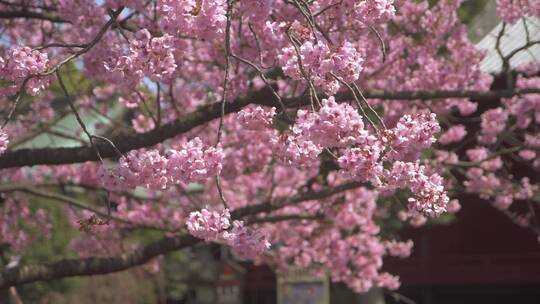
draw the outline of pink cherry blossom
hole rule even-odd
[[[445,212],[449,199],[442,183],[442,177],[437,174],[425,175],[425,167],[420,166],[416,163],[410,163],[395,161],[391,169],[385,171],[383,175],[386,185],[389,189],[408,188],[413,192],[413,197],[409,198],[409,209],[421,212],[430,216],[435,216]]]
[[[186,223],[189,233],[196,237],[204,239],[207,241],[213,241],[218,240],[223,231],[227,229],[231,226],[230,219],[230,214],[228,209],[226,209],[221,212],[214,211],[210,211],[206,209],[202,209],[200,212],[198,211],[190,213]]]
[[[457,213],[460,209],[461,211],[461,206],[458,200],[457,199],[453,199],[451,200],[450,200],[447,206],[447,211],[450,213]]]
[[[536,152],[532,150],[525,149],[520,151],[519,151],[518,155],[522,158],[529,161],[534,159],[536,156]]]
[[[381,160],[380,162],[381,150],[382,150],[381,143],[371,136],[363,145],[356,148],[348,149],[339,157],[338,162],[344,173],[356,179],[363,180],[372,180],[376,181],[378,177],[382,175],[383,167]]]
[[[173,184],[180,183],[200,182],[210,177],[218,175],[221,172],[224,155],[220,147],[205,147],[200,138],[195,138],[187,143],[179,150],[170,149],[166,151],[165,156],[161,155],[159,151],[155,150],[148,150],[132,151],[120,159],[119,164],[111,169],[101,166],[98,172],[98,178],[103,186],[108,189],[121,191],[124,190],[132,189],[138,186],[143,186],[149,189],[164,189]]]
[[[154,129],[155,125],[154,121],[149,117],[145,117],[144,115],[140,114],[139,113],[132,121],[133,127],[136,132],[140,133],[144,133],[150,131]]]
[[[6,132],[2,129],[0,129],[0,155],[4,153],[8,147],[9,142],[9,138]]]
[[[252,107],[246,108],[237,113],[237,118],[242,126],[247,129],[252,130],[259,130],[267,128],[271,126],[273,116],[275,115],[275,108],[272,108],[268,111],[259,106],[257,107]]]
[[[244,227],[242,222],[238,221],[233,221],[233,227],[230,232],[223,236],[227,241],[227,243],[231,248],[232,252],[240,259],[252,259],[255,257],[260,255],[269,249],[271,245],[264,232],[259,229],[253,229]]]
[[[413,243],[410,239],[406,242],[402,242],[390,241],[385,242],[385,246],[391,256],[397,256],[395,257],[405,258],[409,256],[410,256],[413,245]]]
[[[0,57],[0,79],[8,81],[11,85],[5,89],[5,95],[14,95],[26,78],[31,78],[26,84],[26,92],[34,96],[47,87],[49,78],[39,75],[47,70],[49,62],[47,53],[42,53],[29,47],[16,47],[9,50],[5,57]]]
[[[204,147],[203,141],[198,138],[195,138],[183,146],[183,149],[179,150],[172,150],[167,151],[166,156],[168,160],[166,167],[169,174],[173,182],[183,182],[185,183],[201,181],[213,176],[217,175],[221,172],[224,155],[220,146],[216,147]]]
[[[336,50],[332,51],[328,45],[320,41],[316,45],[309,41],[299,47],[303,69],[309,71],[310,77],[316,86],[322,88],[325,93],[330,94],[335,94],[341,85],[338,80],[333,77],[331,73],[333,73],[343,81],[348,82],[352,82],[358,79],[363,68],[362,64],[364,60],[353,44],[347,42]],[[294,78],[301,79],[304,75],[298,63],[298,56],[294,47],[289,47],[283,49],[279,59],[283,66],[283,70],[286,75]]]
[[[391,147],[390,151],[386,156],[387,159],[392,160],[415,161],[421,152],[436,141],[434,135],[440,131],[440,127],[434,113],[429,114],[421,113],[419,114],[409,115],[405,115],[398,121],[397,126],[390,130],[389,142]]]
[[[482,117],[481,129],[481,135],[479,139],[482,143],[490,144],[495,143],[497,137],[505,128],[508,117],[508,113],[501,108],[497,108],[495,109],[489,110],[483,113],[481,117]]]
[[[496,0],[497,7],[497,11],[503,20],[511,24],[516,23],[519,18],[526,16],[540,16],[540,5],[537,1],[533,0]]]
[[[450,128],[444,133],[440,136],[439,141],[440,143],[445,144],[449,144],[457,142],[459,142],[466,136],[467,132],[464,125],[455,125]]]
[[[333,97],[322,100],[322,107],[315,113],[310,113],[304,110],[299,110],[297,116],[296,124],[292,128],[293,133],[300,137],[312,142],[321,147],[333,147],[356,142],[362,143],[367,133],[364,129],[364,125],[362,118],[352,106],[345,104],[338,104]]]

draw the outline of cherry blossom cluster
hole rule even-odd
[[[494,171],[500,169],[503,165],[500,157],[490,157],[488,148],[482,147],[476,147],[478,148],[469,149],[465,152],[468,158],[473,162],[478,163],[480,168],[489,171]]]
[[[354,9],[355,14],[361,17],[364,22],[370,24],[384,20],[392,18],[395,14],[394,0],[369,0],[367,1],[344,1],[347,2],[355,2]]]
[[[540,94],[529,94],[522,96],[518,96],[508,99],[503,100],[504,105],[509,114],[515,117],[516,121],[516,128],[525,129],[530,126],[533,122],[537,124],[540,122]],[[519,76],[516,82],[516,87],[524,89],[532,89],[540,87],[540,77],[533,77],[527,78]]]
[[[205,240],[206,241],[215,241],[221,239],[224,231],[230,227],[230,213],[228,209],[224,209],[221,213],[216,211],[210,211],[206,209],[201,209],[203,210],[190,213],[186,223],[189,232],[194,236]]]
[[[26,92],[31,95],[37,95],[39,91],[45,89],[48,84],[48,77],[37,76],[47,70],[49,62],[47,54],[27,47],[16,47],[11,49],[10,49],[4,57],[0,57],[0,80],[4,80],[8,82],[9,86],[0,90],[0,96],[5,95],[13,95],[19,90],[25,79],[32,77],[26,84]]]
[[[183,146],[180,150],[168,149],[163,157],[158,150],[138,150],[129,152],[126,156],[120,158],[118,165],[111,169],[101,165],[98,174],[98,178],[103,187],[111,190],[122,191],[133,189],[138,186],[143,186],[149,189],[161,190],[172,184],[196,182],[202,181],[221,172],[222,163],[224,156],[220,147],[205,147],[202,141],[198,138],[194,138]]]
[[[479,141],[486,144],[491,144],[495,143],[499,134],[505,129],[508,118],[508,113],[505,109],[501,108],[495,108],[487,111],[482,114],[481,133],[479,137]]]
[[[193,36],[202,38],[211,39],[224,33],[226,19],[225,14],[226,1],[220,0],[213,0],[209,1],[197,0],[178,1],[174,0],[159,1],[159,10],[164,14],[160,21],[160,24],[164,31],[173,35],[178,35]]]
[[[125,157],[120,158],[118,166],[109,169],[104,165],[100,166],[98,173],[98,178],[103,187],[111,190],[122,191],[133,189],[139,185],[154,189],[165,189],[169,181],[166,176],[167,168],[167,163],[166,158],[160,155],[159,151],[155,150],[144,151],[143,149],[129,152]]]
[[[185,218],[185,211],[172,204],[168,204],[156,203],[153,201],[150,203],[133,200],[129,200],[124,197],[117,197],[112,196],[118,203],[117,211],[119,216],[126,219],[134,225],[142,224],[143,225],[154,225],[159,227],[163,227],[175,230],[180,230],[183,226]]]
[[[364,128],[364,124],[361,116],[358,111],[348,104],[344,103],[336,103],[334,96],[322,100],[322,106],[317,112],[313,112],[306,110],[298,110],[296,122],[291,131],[297,136],[311,142],[323,148],[335,147],[364,141],[363,138],[368,135]]]
[[[480,198],[487,199],[494,195],[496,190],[501,186],[501,182],[493,172],[486,172],[480,168],[471,168],[466,172],[467,181],[464,182],[465,187],[471,192],[479,194]]]
[[[489,200],[494,207],[501,210],[517,223],[524,226],[531,225],[528,221],[522,220],[533,216],[529,214],[514,214],[513,206],[516,201],[524,201],[533,200],[534,193],[538,191],[536,185],[532,185],[528,176],[517,178],[507,173],[504,164],[508,159],[507,153],[516,153],[505,147],[509,143],[515,143],[517,138],[522,138],[523,142],[518,144],[520,149],[513,158],[529,167],[539,168],[540,162],[537,156],[537,152],[540,147],[540,141],[534,132],[535,128],[529,128],[540,122],[538,107],[540,103],[540,94],[527,94],[526,95],[503,99],[500,107],[485,111],[481,116],[480,131],[477,135],[478,146],[465,151],[465,155],[474,166],[465,172],[466,179],[463,184],[468,192],[477,194],[482,199]],[[520,88],[536,88],[540,83],[538,77],[534,77],[534,72],[530,73],[526,67],[521,67],[523,74],[518,76],[516,80],[516,86]],[[529,70],[536,71],[534,66]]]
[[[355,179],[363,181],[371,181],[378,185],[378,180],[383,171],[383,166],[381,158],[383,148],[380,141],[373,136],[368,136],[365,142],[362,143],[357,147],[346,149],[343,154],[339,157],[338,162],[340,167],[345,174]]]
[[[285,133],[278,137],[273,137],[271,142],[275,156],[284,163],[286,163],[300,167],[312,166],[317,163],[319,154],[324,150],[322,148],[311,141],[293,134],[289,134]]]
[[[6,134],[5,130],[0,128],[0,155],[1,155],[7,150],[9,142],[9,138],[7,132]]]
[[[202,141],[198,137],[185,144],[181,150],[175,150],[171,149],[167,151],[166,156],[168,160],[167,169],[171,177],[172,181],[177,183],[181,182],[185,183],[202,181],[212,176],[216,176],[221,172],[224,155],[221,146],[213,147],[205,147]]]
[[[451,127],[439,137],[438,142],[445,145],[453,143],[457,143],[461,141],[467,134],[467,132],[465,126],[463,125],[458,124]]]
[[[237,113],[237,118],[239,122],[245,129],[252,130],[263,130],[270,127],[272,123],[272,120],[276,112],[274,111],[277,110],[273,107],[268,111],[259,106],[255,107],[248,107],[244,109]]]
[[[338,2],[337,3],[330,0],[324,0],[317,4],[322,8],[329,7],[328,12],[331,16],[338,18],[342,17],[346,14],[352,15],[353,19],[361,21],[363,25],[366,24],[371,25],[383,22],[394,17],[396,10],[394,3],[394,0],[346,0]]]
[[[519,183],[512,183],[504,178],[498,177],[495,173],[482,170],[481,168],[472,168],[466,172],[467,181],[464,184],[469,192],[478,194],[483,199],[490,200],[493,206],[501,210],[508,210],[515,200],[527,200],[533,197],[534,192],[538,191],[538,187],[535,185],[531,185],[529,179],[525,177],[520,180]]]
[[[412,250],[413,244],[413,243],[410,239],[406,242],[398,242],[394,240],[390,241],[388,241],[384,242],[386,249],[392,256],[404,258],[410,256]]]
[[[406,210],[401,210],[398,214],[398,219],[404,222],[408,222],[412,227],[420,227],[426,224],[427,222],[427,218],[423,214],[413,210],[404,211]]]
[[[226,156],[223,165],[222,176],[226,179],[238,178],[242,176],[247,172],[260,172],[273,162],[273,145],[269,143],[279,140],[278,132],[272,124],[274,119],[275,108],[271,108],[253,107],[249,106],[235,115],[231,115],[225,119],[228,131],[223,138],[223,143]]]
[[[153,130],[155,126],[154,120],[149,117],[147,117],[142,114],[138,114],[132,121],[133,129],[138,133],[144,133]]]
[[[322,100],[322,107],[316,112],[311,112],[307,110],[299,110],[297,113],[297,119],[295,124],[291,128],[290,132],[286,133],[278,138],[274,139],[273,144],[276,155],[283,161],[299,166],[303,166],[313,164],[324,148],[344,146],[355,143],[362,143],[366,142],[368,134],[364,127],[363,119],[353,107],[345,103],[338,104],[333,96]]]
[[[417,113],[419,114],[407,115],[401,117],[396,126],[387,132],[385,141],[388,141],[391,148],[385,157],[389,160],[394,160],[413,161],[418,159],[421,152],[432,145],[437,139],[433,136],[441,130],[435,113],[425,114],[427,113]]]
[[[190,213],[186,223],[189,232],[195,237],[203,239],[207,241],[223,242],[230,246],[233,253],[240,259],[251,259],[262,254],[270,248],[270,244],[267,239],[266,235],[262,231],[245,227],[242,221],[233,221],[231,226],[229,209],[225,209],[221,212],[214,211],[210,211],[206,209],[201,209],[203,210]]]
[[[497,11],[500,17],[506,22],[512,24],[516,23],[521,17],[528,16],[533,16],[540,17],[540,3],[535,0],[497,0]]]
[[[435,216],[441,214],[446,211],[446,207],[449,201],[447,194],[444,188],[442,177],[436,173],[429,175],[426,174],[425,167],[416,163],[397,161],[392,164],[392,168],[385,170],[383,176],[385,186],[389,189],[410,189],[413,195],[409,200],[409,209],[421,212],[430,216]]]
[[[242,221],[233,221],[231,231],[223,233],[223,238],[230,247],[233,253],[240,259],[252,259],[262,254],[266,251],[270,249],[271,245],[267,238],[266,234],[262,230],[245,227]]]
[[[305,220],[266,226],[279,246],[278,253],[272,261],[280,268],[285,270],[290,267],[291,261],[294,266],[313,269],[328,272],[332,280],[343,282],[357,292],[364,292],[373,287],[382,287],[392,289],[398,288],[400,284],[398,278],[387,273],[381,271],[382,260],[385,255],[405,257],[411,253],[412,242],[399,242],[395,240],[384,240],[379,236],[380,228],[375,221],[376,215],[378,210],[376,202],[378,196],[377,192],[362,187],[345,194],[345,201],[341,204],[331,206],[327,205],[328,209],[325,209],[324,224],[320,222]],[[287,208],[289,212],[304,212],[315,207],[321,207],[320,202],[310,201],[300,206]]]
[[[97,2],[89,0],[79,0],[75,1],[69,0],[59,0],[55,5],[57,8],[57,13],[59,17],[74,25],[77,30],[69,33],[63,37],[62,41],[77,43],[88,43],[99,31],[98,25],[104,23],[111,8],[117,10],[119,5],[123,5],[118,1],[113,1],[118,3],[118,6],[114,5],[109,6],[111,1],[107,1]],[[131,2],[135,2],[139,0],[134,0]]]
[[[310,112],[306,110],[298,110],[296,123],[291,127],[291,132],[281,136],[274,142],[275,152],[279,158],[297,166],[313,166],[319,154],[324,148],[339,147],[346,147],[337,160],[343,173],[347,176],[360,181],[370,181],[376,186],[380,186],[382,181],[387,189],[409,188],[414,195],[409,201],[410,209],[425,213],[430,216],[436,216],[444,212],[449,199],[444,189],[442,177],[438,174],[426,175],[424,167],[415,162],[403,162],[402,160],[416,161],[420,153],[431,146],[436,140],[434,135],[441,130],[434,114],[421,113],[412,115],[404,115],[394,128],[385,131],[381,138],[370,134],[364,127],[362,118],[355,109],[345,103],[338,104],[333,97],[322,100],[322,107],[316,112]],[[390,162],[391,170],[383,170],[384,161]]]
[[[24,197],[17,196],[17,199],[10,197],[3,197],[3,201],[0,207],[0,245],[9,245],[11,250],[18,251],[23,249],[39,237],[50,238],[51,226],[48,216],[45,210],[41,209],[32,210]],[[40,236],[31,234],[29,229],[37,229],[41,232]]]
[[[520,180],[517,184],[510,182],[503,176],[498,176],[497,171],[503,167],[503,162],[500,156],[494,157],[490,156],[490,151],[484,147],[477,147],[466,151],[467,156],[471,161],[477,163],[478,167],[467,170],[466,174],[467,180],[463,183],[467,191],[478,194],[482,199],[490,200],[495,207],[502,210],[507,210],[515,200],[523,200],[530,199],[533,195],[534,191],[537,191],[537,187],[530,184],[529,178],[525,177]],[[524,153],[519,153],[524,158],[530,160],[535,157],[529,157]],[[528,150],[523,150],[520,152],[529,151],[535,155],[534,151]]]
[[[324,92],[330,95],[334,94],[340,89],[340,83],[332,74],[332,73],[338,77],[343,81],[350,83],[358,79],[363,68],[362,64],[364,60],[353,44],[347,43],[332,51],[327,44],[321,41],[316,44],[308,41],[299,47],[299,58],[294,47],[289,47],[282,50],[283,53],[279,56],[279,60],[282,64],[284,73],[288,76],[297,79],[301,79],[307,77],[318,87],[322,88]],[[299,64],[300,59],[302,63],[302,68]]]
[[[170,79],[175,71],[177,66],[173,52],[174,41],[171,35],[166,34],[161,37],[153,37],[147,29],[143,29],[135,33],[135,38],[130,42],[129,54],[116,58],[112,58],[104,65],[110,74],[111,72],[111,78],[123,84],[128,87],[135,87],[145,76],[155,81],[161,81]]]

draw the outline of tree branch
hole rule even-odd
[[[58,17],[54,16],[45,15],[40,13],[23,10],[19,11],[0,11],[0,19],[15,19],[19,18],[23,19],[33,19],[44,20],[49,21],[55,23],[67,23],[69,22],[65,20]]]
[[[156,256],[166,253],[195,245],[199,240],[189,235],[181,235],[174,237],[166,237],[148,244],[141,248],[128,253],[113,257],[96,257],[80,259],[66,259],[56,262],[47,264],[18,266],[4,271],[0,274],[0,289],[38,281],[46,281],[54,279],[77,276],[85,276],[111,273],[121,271],[135,266],[144,264]]]
[[[189,131],[198,126],[220,117],[221,113],[221,103],[220,102],[201,107],[197,110],[181,117],[174,121],[146,133],[120,136],[112,139],[123,154],[132,150],[152,146]],[[24,149],[8,152],[0,157],[0,169],[36,165],[52,165],[78,163],[98,160],[92,147],[81,147]],[[469,98],[476,101],[483,102],[526,94],[540,94],[540,88],[536,89],[525,89],[490,91],[483,92],[475,91],[427,91],[405,92],[388,92],[380,90],[366,90],[364,94],[365,98],[389,100],[430,100],[450,98]],[[225,110],[226,114],[238,111],[250,104],[255,104],[279,107],[279,102],[269,88],[264,88],[243,98],[238,99],[232,103],[227,103]],[[293,108],[310,104],[308,95],[293,98],[283,99],[285,106],[289,108]],[[103,158],[117,157],[117,152],[109,145],[104,143],[96,144]],[[336,96],[337,101],[353,100],[352,92],[344,92]]]
[[[43,198],[65,203],[73,207],[78,209],[90,211],[103,218],[107,218],[109,217],[108,213],[75,198],[57,193],[41,190],[31,186],[18,184],[7,184],[5,185],[0,185],[0,193],[17,192],[21,192]],[[130,227],[146,229],[169,232],[166,228],[147,224],[134,223],[121,217],[114,216],[110,216],[111,219],[117,222],[130,226]]]
[[[142,265],[157,256],[192,246],[202,241],[189,235],[182,234],[174,237],[166,237],[152,242],[138,249],[113,257],[96,257],[80,259],[66,259],[51,263],[36,265],[24,265],[5,270],[0,273],[0,289],[38,281],[45,281],[67,277],[105,274],[122,271],[135,266]],[[362,186],[360,182],[353,182],[331,188],[327,188],[319,191],[310,191],[298,194],[288,198],[277,199],[275,202],[269,201],[237,209],[230,213],[233,220],[264,212],[268,212],[305,201],[316,199],[323,199],[338,193]]]

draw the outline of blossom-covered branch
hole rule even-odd
[[[111,273],[121,271],[147,262],[151,259],[160,255],[194,245],[201,241],[196,238],[186,234],[182,234],[172,237],[166,237],[147,244],[136,250],[114,257],[93,258],[81,259],[67,259],[48,264],[38,265],[22,265],[15,268],[4,270],[0,275],[0,288],[19,285],[44,280],[49,280],[75,276],[82,276]],[[361,184],[355,183],[351,183],[318,191],[301,194],[291,199],[287,198],[280,199],[277,205],[273,202],[264,202],[232,211],[231,218],[236,219],[271,211],[271,210],[313,199],[323,199],[332,195],[361,186]]]
[[[146,133],[127,135],[111,139],[122,153],[141,148],[152,146],[172,137],[185,133],[220,116],[220,104],[215,103],[198,109],[158,128]],[[98,160],[94,150],[88,147],[68,148],[19,149],[12,152],[8,152],[0,156],[0,168],[8,168],[39,165],[53,165],[75,163]],[[516,89],[512,90],[488,91],[484,92],[476,91],[429,91],[407,92],[388,92],[376,90],[364,92],[364,96],[369,99],[394,100],[428,100],[452,98],[469,98],[476,101],[483,102],[495,101],[501,98],[508,98],[527,94],[540,93],[540,89]],[[271,90],[263,89],[247,97],[238,99],[224,108],[227,114],[238,111],[251,103],[272,106],[280,106]],[[118,155],[111,146],[105,143],[95,143],[103,158],[114,157]],[[298,107],[309,103],[307,96],[294,98],[284,99],[284,104],[288,107]],[[351,93],[345,93],[337,96],[338,101],[352,100]]]

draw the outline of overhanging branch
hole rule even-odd
[[[197,110],[181,117],[174,121],[146,133],[126,135],[111,139],[122,153],[141,148],[153,146],[166,140],[187,132],[214,119],[220,117],[220,102],[201,107]],[[87,161],[96,161],[97,157],[91,147],[81,147],[24,149],[8,152],[0,157],[0,169],[38,165],[53,165],[79,163]],[[380,90],[365,90],[364,97],[371,99],[396,100],[432,100],[450,98],[468,98],[475,101],[483,102],[527,94],[535,93],[540,94],[540,88],[536,89],[525,89],[490,91],[483,92],[477,91],[427,91],[405,92],[388,92]],[[269,89],[266,88],[255,92],[248,96],[227,104],[225,110],[226,114],[238,111],[250,104],[258,104],[279,107],[278,101]],[[282,100],[287,107],[292,108],[309,104],[309,97],[296,97]],[[110,145],[101,143],[97,146],[103,158],[114,157],[118,155]],[[352,100],[353,96],[349,91],[335,96],[338,101]]]
[[[189,235],[184,234],[173,237],[167,237],[157,240],[131,252],[112,257],[96,257],[80,259],[66,259],[56,262],[47,264],[18,266],[4,271],[0,274],[0,289],[39,281],[45,281],[67,277],[105,274],[122,271],[135,266],[141,265],[160,255],[192,246],[202,241]],[[352,182],[330,188],[326,188],[318,191],[310,191],[298,194],[292,197],[279,199],[275,201],[268,201],[234,210],[231,214],[231,219],[241,219],[247,216],[252,216],[260,213],[273,211],[283,207],[314,199],[324,199],[336,194],[362,186],[364,184],[357,182]]]
[[[67,23],[67,21],[58,17],[54,16],[51,16],[35,12],[28,11],[24,10],[19,10],[21,11],[0,11],[0,19],[33,19],[44,20],[49,21],[55,23]]]
[[[38,281],[45,281],[67,277],[95,275],[111,273],[121,271],[147,262],[156,256],[184,248],[195,245],[199,240],[189,235],[181,235],[176,237],[167,237],[153,242],[137,250],[119,256],[111,257],[96,257],[80,259],[66,259],[56,262],[48,264],[19,266],[3,271],[0,275],[0,289]]]

